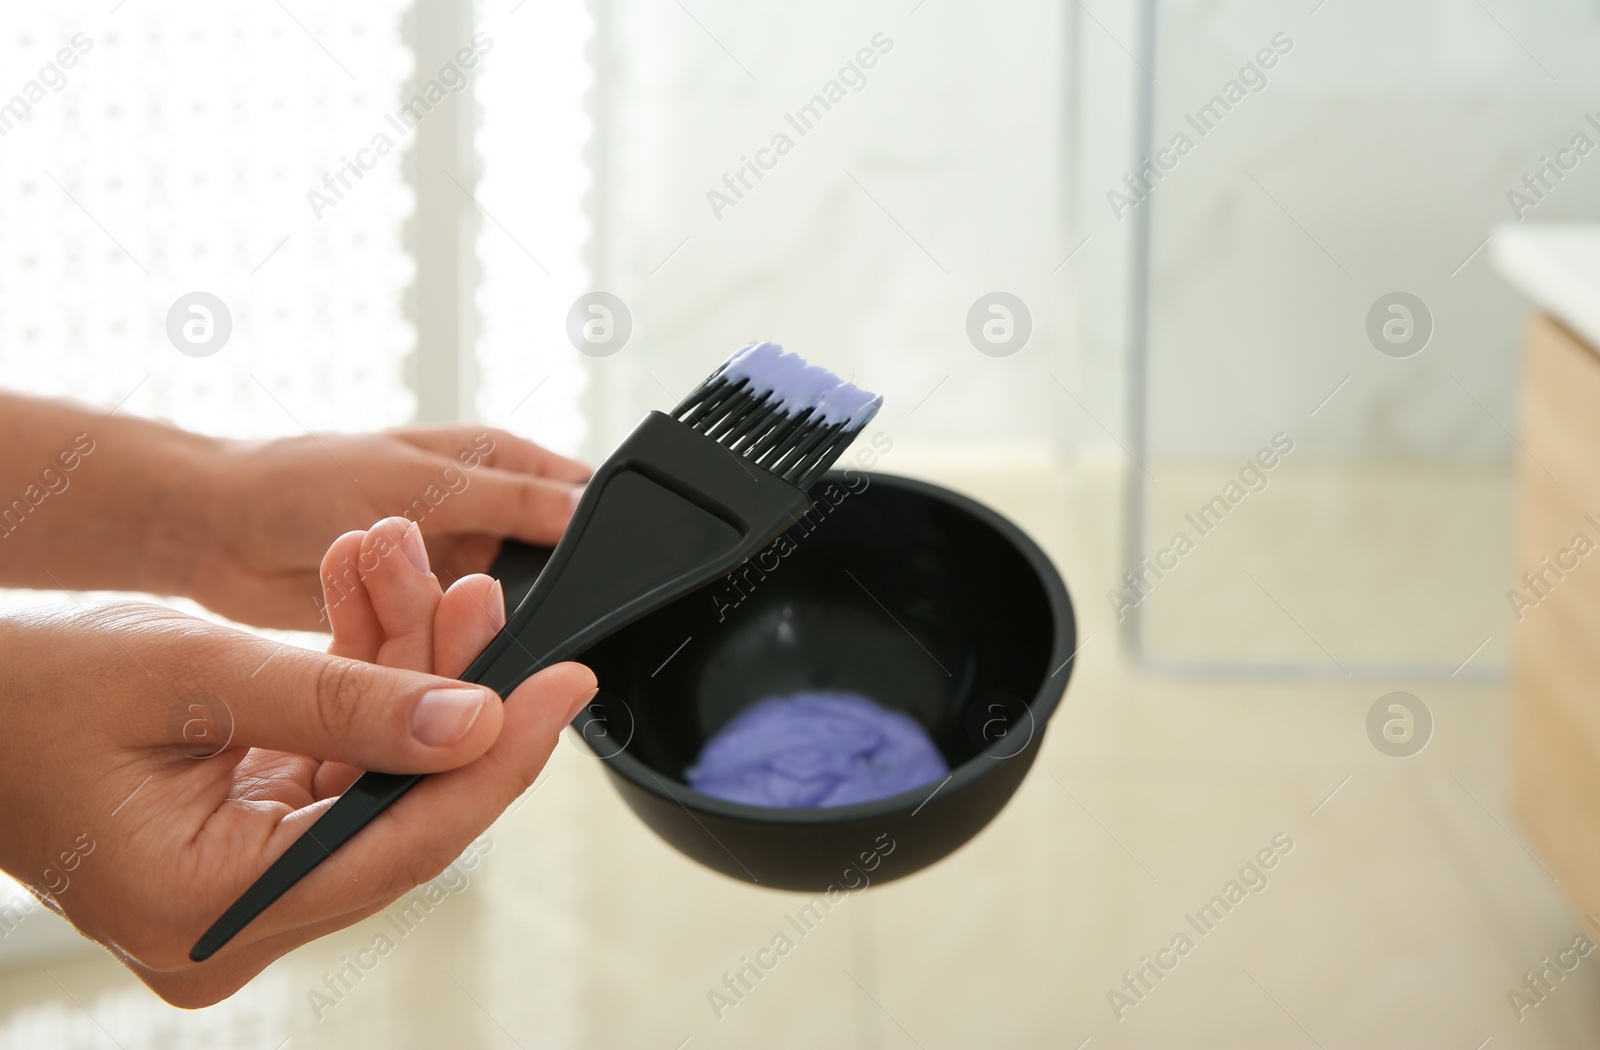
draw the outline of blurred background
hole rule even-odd
[[[1587,726],[1596,676],[1585,662],[1600,615],[1579,570],[1556,592],[1521,583],[1600,512],[1587,373],[1600,332],[1600,140],[1600,7],[1590,0],[1021,1],[996,7],[938,0],[790,5],[704,0],[373,0],[367,3],[63,1],[9,11],[0,29],[0,383],[249,438],[476,419],[597,462],[649,408],[667,409],[737,345],[770,338],[885,396],[883,471],[937,480],[995,505],[1043,544],[1072,588],[1083,648],[1038,765],[1007,811],[968,847],[928,871],[851,899],[730,1012],[707,1000],[804,898],[747,887],[695,867],[637,824],[580,746],[562,746],[536,789],[496,824],[462,889],[330,1008],[326,979],[381,929],[382,916],[292,953],[225,1004],[188,1014],[169,1008],[15,887],[0,888],[0,1044],[21,1047],[1086,1047],[1558,1047],[1600,1045],[1600,957],[1562,953],[1598,937],[1599,729]],[[1268,881],[1156,983],[1132,977],[1276,835],[1294,842]],[[168,312],[196,291],[219,298],[232,324],[224,345],[198,358],[168,338]],[[1524,333],[1569,371],[1528,372]],[[60,597],[9,591],[11,607]],[[1543,606],[1519,617],[1512,590]]]

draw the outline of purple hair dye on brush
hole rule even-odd
[[[809,408],[815,418],[825,425],[843,424],[857,430],[873,417],[882,403],[882,398],[841,379],[826,369],[808,363],[798,355],[786,352],[779,345],[769,342],[749,344],[729,358],[718,374],[730,382],[745,380],[752,395],[759,397],[767,395],[791,415],[797,415]]]

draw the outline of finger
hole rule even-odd
[[[442,503],[423,522],[428,532],[471,532],[508,536],[535,544],[552,545],[559,539],[570,519],[583,490],[581,486],[490,468],[479,468],[466,488]]]
[[[445,593],[435,613],[433,665],[436,673],[458,677],[489,644],[506,622],[505,601],[501,582],[485,575],[472,575],[461,578]]]
[[[378,522],[366,535],[361,548],[359,567],[362,581],[377,623],[381,625],[382,641],[373,660],[380,665],[420,671],[433,671],[433,624],[442,593],[430,567],[418,525],[402,517],[391,517]]]
[[[430,562],[435,575],[446,589],[464,576],[486,572],[502,549],[502,537],[479,533],[454,533],[446,535],[435,535],[429,539]]]
[[[359,530],[346,533],[335,540],[323,558],[319,571],[322,581],[325,614],[333,636],[328,652],[334,655],[370,662],[375,661],[384,636],[382,627],[373,608],[359,570],[362,548],[368,533]]]
[[[538,777],[562,730],[595,693],[595,675],[581,664],[565,663],[545,669],[522,684],[505,704],[506,718],[501,737],[474,763],[426,778],[333,855],[334,862],[322,863],[246,931],[256,940],[390,900],[437,875],[476,838]],[[261,856],[266,864],[295,841],[322,807],[314,807],[281,822]]]
[[[594,696],[598,685],[592,671],[577,663],[562,663],[543,670],[519,686],[505,704],[506,721],[500,738],[478,762],[427,778],[383,815],[389,826],[374,825],[366,843],[355,843],[347,863],[359,876],[368,871],[392,895],[434,878],[536,780],[559,738],[559,734]]]
[[[486,457],[486,465],[498,469],[537,475],[571,483],[584,483],[591,477],[593,472],[587,465],[552,452],[540,446],[502,430],[494,429],[489,431],[489,437],[494,443],[493,451]]]
[[[330,761],[322,763],[312,775],[312,799],[318,801],[343,794],[363,771],[357,767],[346,763]]]
[[[493,690],[441,677],[282,646],[219,628],[191,646],[195,656],[195,687],[222,700],[233,719],[232,744],[267,748],[389,772],[434,772],[470,762],[483,754],[498,735],[502,721],[501,702]]]
[[[411,428],[397,432],[401,438],[414,446],[453,458],[464,467],[481,465],[573,483],[585,482],[592,474],[592,470],[580,462],[557,454],[499,428],[437,427],[433,428]]]

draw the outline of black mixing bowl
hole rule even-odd
[[[1038,753],[1046,723],[1064,692],[1075,644],[1075,621],[1067,590],[1048,558],[1024,533],[994,510],[938,486],[893,475],[832,472],[813,488],[814,510],[744,568],[640,620],[589,650],[580,659],[597,673],[601,692],[572,725],[602,759],[621,796],[649,827],[684,854],[726,875],[775,888],[812,891],[847,890],[908,875],[953,852],[983,828],[1013,795]],[[953,772],[946,780],[872,802],[831,808],[779,809],[729,802],[694,791],[683,776],[708,738],[746,706],[765,697],[817,689],[855,692],[915,716],[926,728]],[[505,579],[508,605],[515,606],[542,560],[531,549],[509,546],[493,570]]]

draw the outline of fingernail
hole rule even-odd
[[[495,580],[492,585],[491,591],[488,597],[488,607],[487,612],[493,630],[497,633],[505,625],[507,616],[503,588],[501,581]]]
[[[419,526],[414,522],[409,522],[403,534],[400,545],[407,559],[416,571],[424,575],[431,573],[425,545],[421,536]]]
[[[444,747],[454,744],[467,734],[479,716],[488,700],[488,695],[484,690],[466,687],[444,687],[428,691],[419,698],[413,712],[411,730],[413,737],[427,747]]]
[[[574,513],[586,490],[586,485],[580,485],[572,488],[569,493],[570,505],[569,516]]]

